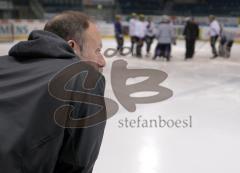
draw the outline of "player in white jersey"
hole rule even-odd
[[[146,26],[145,17],[144,15],[140,15],[139,18],[138,22],[137,20],[135,27],[136,25],[136,31],[137,43],[136,54],[137,52],[137,57],[141,58],[142,56],[142,48],[144,43],[144,39],[146,34]]]
[[[137,17],[136,13],[132,13],[132,17],[129,22],[129,34],[131,41],[131,50],[133,56],[133,52],[135,44],[137,44],[136,31],[136,27]]]
[[[214,58],[218,57],[217,48],[216,50],[216,45],[218,38],[220,34],[221,28],[219,23],[216,19],[215,16],[211,15],[209,17],[210,24],[209,29],[210,38],[210,42],[212,50],[213,56],[212,58]]]
[[[155,50],[155,54],[153,58],[154,61],[159,55],[159,57],[163,57],[167,59],[167,61],[170,61],[171,55],[171,45],[172,43],[175,44],[175,37],[176,39],[174,28],[170,21],[169,17],[167,16],[163,16],[160,24],[157,29],[156,36],[158,43]]]
[[[147,57],[149,57],[151,48],[151,46],[155,37],[155,31],[156,33],[155,25],[152,21],[152,18],[150,17],[149,17],[146,26],[147,24],[146,29],[146,34],[145,41],[147,46],[146,47]]]

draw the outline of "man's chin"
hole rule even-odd
[[[103,73],[103,67],[102,67],[98,64],[96,62],[90,61],[85,61],[86,63],[90,65],[97,71],[101,73]]]

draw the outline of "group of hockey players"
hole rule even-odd
[[[132,55],[137,57],[140,58],[142,57],[142,49],[145,42],[146,46],[146,57],[149,57],[151,55],[150,52],[153,41],[156,39],[158,40],[158,43],[155,49],[155,53],[154,54],[153,59],[156,59],[158,57],[162,57],[166,58],[167,61],[169,61],[171,56],[171,45],[176,43],[176,35],[174,29],[174,28],[169,17],[167,16],[163,16],[161,21],[158,27],[154,24],[151,17],[148,17],[146,20],[144,15],[141,15],[137,16],[134,12],[129,22],[129,34],[131,41],[131,51]],[[115,26],[115,36],[117,43],[117,48],[121,54],[123,47],[124,41],[123,32],[121,24],[121,17],[117,15],[116,17]]]
[[[157,25],[153,22],[151,17],[148,17],[146,20],[144,15],[137,16],[134,12],[129,21],[129,34],[131,41],[131,51],[132,55],[139,58],[143,57],[142,54],[142,49],[145,42],[146,46],[146,58],[151,56],[150,52],[154,39],[156,39],[157,43],[152,59],[154,60],[158,57],[162,57],[169,61],[170,61],[171,55],[172,45],[176,45],[176,33],[173,24],[168,16],[162,16],[159,25]],[[230,57],[231,48],[234,42],[234,34],[225,30],[219,23],[213,15],[210,15],[209,18],[210,24],[209,28],[210,42],[212,50],[213,56],[212,58],[216,58],[219,56],[226,57]],[[195,51],[195,46],[196,42],[199,37],[199,27],[193,18],[186,18],[186,24],[184,28],[183,34],[186,43],[186,47],[185,60],[192,59],[194,55]],[[124,35],[122,26],[121,21],[121,16],[117,15],[114,26],[115,26],[115,36],[117,43],[117,48],[121,55],[123,50],[124,42]],[[219,47],[219,51],[217,51],[216,44],[220,37]]]

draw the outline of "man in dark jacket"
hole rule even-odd
[[[69,11],[56,16],[46,24],[44,31],[33,31],[29,36],[28,41],[20,42],[11,48],[8,56],[0,57],[0,137],[1,141],[0,146],[0,169],[2,173],[91,173],[99,152],[103,136],[105,125],[104,119],[97,121],[88,121],[88,118],[100,110],[93,103],[94,98],[103,98],[105,85],[105,81],[102,75],[98,70],[104,67],[105,63],[104,59],[100,52],[101,50],[101,40],[100,35],[93,21],[83,14],[78,12]],[[95,87],[85,87],[85,79],[90,78],[85,72],[90,72],[85,69],[91,69],[91,73],[95,72],[99,77]],[[99,99],[101,107],[102,113],[106,114],[104,99]],[[95,63],[86,63],[79,60],[87,60]]]
[[[185,26],[183,35],[185,36],[186,45],[186,49],[185,60],[190,59],[192,59],[194,55],[195,49],[195,45],[197,38],[198,40],[199,34],[199,28],[197,24],[195,22],[193,18],[189,18],[188,17],[187,22]]]

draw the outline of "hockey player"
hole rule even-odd
[[[136,13],[132,13],[132,17],[129,22],[129,34],[131,41],[131,50],[133,56],[134,53],[133,52],[135,44],[137,44],[136,31],[136,27],[137,17]]]
[[[195,51],[195,45],[196,41],[199,37],[199,27],[196,23],[193,18],[187,18],[186,21],[186,23],[183,34],[185,37],[186,45],[186,49],[185,60],[190,59],[192,59]]]
[[[237,35],[233,32],[231,32],[226,30],[222,27],[221,26],[220,38],[219,53],[219,55],[224,57],[226,58],[230,58],[232,46],[233,46],[235,37]]]
[[[163,16],[162,20],[156,32],[156,37],[158,41],[158,43],[155,50],[155,54],[153,58],[154,61],[158,56],[163,57],[164,57],[168,60],[166,61],[170,61],[171,53],[171,43],[176,44],[175,39],[175,34],[173,26],[170,22],[170,20],[168,16]]]
[[[137,55],[136,56],[140,58],[142,57],[142,49],[144,42],[144,40],[146,32],[146,26],[145,17],[144,15],[140,15],[139,18],[138,22],[137,20],[135,27],[136,25],[136,30],[137,42],[137,46],[136,51]]]
[[[147,47],[146,45],[146,49],[147,55],[145,56],[149,57],[150,55],[151,46],[155,37],[155,25],[152,21],[152,19],[153,18],[149,17],[147,22],[146,31],[146,35],[145,40]]]
[[[219,37],[221,28],[219,23],[216,19],[215,16],[211,15],[209,16],[210,26],[210,31],[209,29],[210,35],[210,42],[212,49],[213,57],[211,58],[216,58],[218,57],[217,48],[216,50],[216,45],[218,38]]]
[[[121,54],[122,54],[124,41],[123,33],[122,28],[121,20],[121,16],[117,15],[116,14],[114,26],[115,30],[115,36],[117,44],[117,49],[120,53]]]

